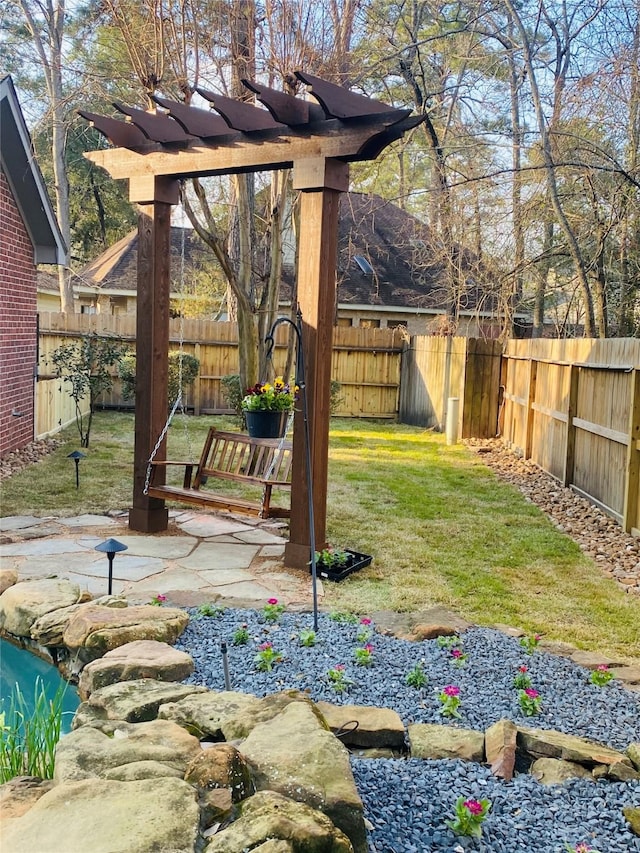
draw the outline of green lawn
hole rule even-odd
[[[328,509],[328,536],[330,543],[372,554],[373,564],[340,584],[325,582],[325,602],[329,607],[367,613],[382,609],[417,610],[438,603],[449,607],[473,622],[484,625],[506,623],[559,640],[629,659],[640,654],[640,600],[617,589],[568,537],[559,532],[539,509],[526,501],[515,488],[498,480],[477,455],[462,445],[447,446],[443,436],[417,428],[386,422],[332,419]],[[74,466],[67,454],[78,447],[77,435],[71,427],[64,432],[65,443],[48,458],[2,483],[2,515],[30,513],[65,515],[127,508],[131,503],[133,416],[120,413],[98,413],[86,457],[80,464],[80,490],[75,489]],[[229,429],[232,419],[204,417],[188,419],[188,430],[177,416],[169,432],[169,458],[198,457],[207,428],[214,423]]]

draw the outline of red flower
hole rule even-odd
[[[270,598],[267,603],[270,605],[277,605],[278,601],[278,599],[276,598]]]
[[[474,799],[469,799],[471,800],[464,801],[463,805],[470,813],[477,816],[483,813],[484,809],[482,803]]]

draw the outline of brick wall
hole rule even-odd
[[[36,319],[36,273],[32,244],[14,200],[4,173],[0,169],[0,456],[12,450],[23,447],[34,439],[34,373],[36,362],[37,330]]]

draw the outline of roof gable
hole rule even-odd
[[[67,264],[67,250],[48,196],[43,178],[34,156],[32,145],[11,77],[7,76],[0,80],[0,165],[7,179],[15,201],[33,245],[35,264]]]

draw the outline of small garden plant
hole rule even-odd
[[[215,605],[211,603],[204,603],[198,607],[197,613],[198,617],[219,618],[224,614],[225,610],[224,606]]]
[[[590,673],[589,682],[599,687],[604,687],[613,679],[613,675],[609,670],[607,666],[603,664],[598,666],[598,667]]]
[[[150,600],[149,604],[153,606],[162,606],[166,602],[167,598],[164,594],[157,594]]]
[[[518,699],[520,707],[524,715],[529,717],[537,715],[540,711],[542,702],[542,698],[539,692],[530,687],[519,691]]]
[[[454,819],[446,821],[448,827],[457,835],[469,837],[480,837],[482,832],[482,825],[491,807],[491,802],[487,799],[478,800],[476,799],[466,799],[460,795],[456,802]]]
[[[536,634],[529,636],[525,636],[520,638],[519,643],[522,649],[529,655],[533,655],[539,644],[542,638],[541,635],[536,633]]]
[[[372,633],[371,627],[372,621],[369,617],[362,617],[360,621],[356,637],[357,642],[362,643],[367,643],[371,637]]]
[[[373,657],[374,647],[369,642],[365,646],[354,649],[354,659],[357,665],[365,667],[371,666],[373,662]]]
[[[247,624],[243,623],[239,628],[237,628],[233,635],[232,642],[234,646],[246,645],[250,637]]]
[[[531,677],[528,673],[528,667],[525,665],[520,665],[513,681],[513,686],[518,689],[523,690],[530,688],[532,685]]]
[[[272,670],[275,665],[283,660],[282,654],[274,648],[270,642],[264,642],[258,647],[258,651],[254,658],[256,665],[256,669],[263,672]]]
[[[358,617],[351,613],[342,611],[332,611],[329,615],[329,619],[339,624],[358,624]]]
[[[330,685],[336,693],[341,694],[347,691],[353,682],[346,676],[345,666],[342,664],[336,664],[327,671],[327,677]]]
[[[405,681],[408,686],[420,689],[426,686],[428,682],[428,678],[424,671],[424,664],[421,660],[409,671],[405,679]]]
[[[262,612],[265,621],[269,623],[276,623],[284,611],[285,609],[285,605],[279,603],[277,598],[270,598],[265,606],[263,607]]]
[[[460,687],[453,685],[446,685],[438,695],[439,700],[441,704],[440,712],[441,716],[460,718],[461,716],[458,710],[461,704],[460,693]]]
[[[601,852],[591,847],[585,842],[579,842],[578,844],[572,845],[565,843],[565,850],[569,853],[599,853]]]
[[[316,634],[314,630],[310,629],[301,629],[299,636],[299,644],[304,647],[312,647],[316,645]]]

